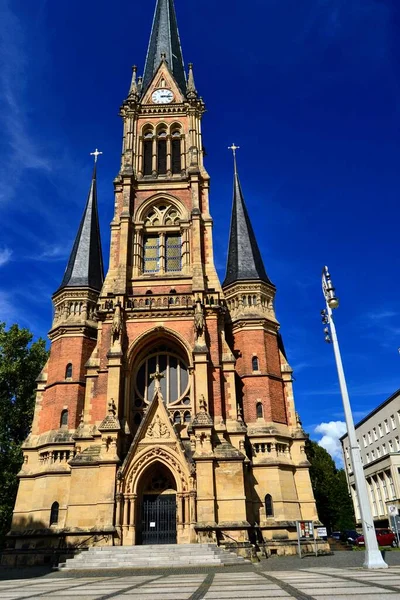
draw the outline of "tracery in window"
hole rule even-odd
[[[183,248],[181,230],[181,214],[177,208],[169,203],[161,201],[159,203],[152,206],[144,216],[144,224],[145,228],[143,240],[143,273],[149,273],[182,272],[182,258]]]
[[[153,398],[155,382],[151,375],[159,371],[163,376],[160,382],[162,395],[166,405],[183,406],[190,405],[189,374],[187,365],[183,358],[173,349],[168,346],[160,346],[160,347],[152,349],[150,353],[143,359],[137,371],[134,384],[135,398],[134,405],[138,407],[151,402]],[[184,412],[184,421],[186,419]],[[190,411],[188,414],[190,419]]]

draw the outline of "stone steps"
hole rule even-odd
[[[114,569],[167,568],[184,568],[188,566],[214,566],[235,565],[249,563],[246,559],[213,544],[189,544],[187,545],[162,545],[110,547],[98,547],[83,551],[59,566],[59,570],[83,570]]]

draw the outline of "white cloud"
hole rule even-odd
[[[45,246],[40,254],[28,257],[29,259],[41,261],[53,261],[66,260],[69,255],[71,250],[72,244],[68,242],[62,245],[62,246],[57,244]]]
[[[12,254],[12,250],[8,248],[2,248],[4,249],[0,249],[0,267],[8,263],[11,259]]]
[[[398,313],[392,310],[388,310],[382,309],[380,310],[375,310],[377,311],[367,313],[367,319],[374,323],[374,322],[392,318],[393,317],[397,316]]]
[[[342,451],[341,446],[340,439],[347,431],[345,422],[341,421],[331,421],[326,423],[324,422],[315,427],[315,433],[322,434],[322,438],[317,443],[326,450],[327,450],[334,460],[341,464],[343,463]]]

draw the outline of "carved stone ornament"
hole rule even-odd
[[[172,470],[181,481],[182,491],[188,491],[189,486],[186,475],[179,462],[178,458],[173,456],[168,452],[161,448],[153,447],[147,453],[134,463],[127,477],[126,493],[131,493],[134,487],[134,480],[138,474],[147,463],[151,463],[156,458],[162,462]]]
[[[106,432],[106,431],[110,432],[114,431],[115,432],[121,429],[120,423],[116,415],[116,406],[112,398],[108,405],[108,414],[102,422],[99,427],[99,432]]]
[[[213,427],[213,421],[211,417],[207,411],[207,403],[205,399],[204,395],[201,395],[199,402],[199,411],[192,422],[192,427]]]
[[[123,322],[122,317],[121,304],[117,303],[114,314],[111,331],[112,337],[112,341],[113,345],[116,343],[121,341],[121,339],[123,328]]]
[[[154,439],[168,438],[170,437],[170,433],[169,429],[166,424],[161,421],[159,415],[156,415],[154,420],[149,427],[147,431],[146,436]]]
[[[203,308],[200,299],[197,299],[195,307],[194,320],[194,327],[196,340],[196,344],[203,345],[205,344],[204,332],[205,334],[205,321],[204,317]]]

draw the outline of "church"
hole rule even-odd
[[[156,544],[217,543],[244,547],[261,542],[270,555],[297,552],[296,521],[303,520],[319,524],[305,452],[306,437],[294,404],[292,371],[286,356],[274,309],[276,289],[267,272],[255,237],[238,174],[234,144],[233,201],[226,275],[222,285],[215,269],[213,253],[213,223],[209,208],[209,175],[205,168],[201,122],[206,107],[197,89],[192,64],[185,68],[173,0],[157,0],[143,77],[134,66],[128,95],[120,110],[123,128],[121,168],[114,181],[115,195],[108,272],[104,276],[97,203],[96,162],[84,211],[63,279],[53,296],[54,315],[50,333],[50,357],[37,381],[36,405],[31,431],[23,446],[24,461],[19,476],[19,488],[9,537],[17,548],[37,548],[44,545],[126,546]]]

